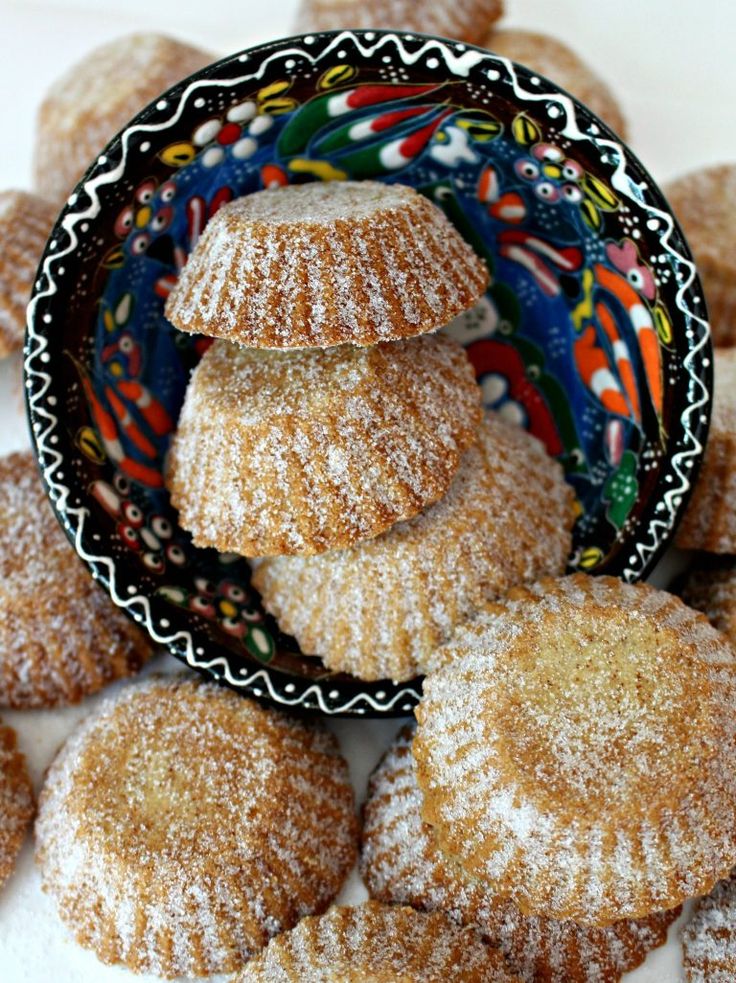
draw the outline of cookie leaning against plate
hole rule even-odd
[[[296,637],[303,652],[321,656],[328,668],[348,672],[363,679],[407,680],[428,669],[435,648],[486,599],[501,596],[513,585],[564,571],[570,549],[573,518],[572,489],[566,484],[559,464],[547,456],[541,444],[524,430],[489,414],[480,428],[478,442],[467,450],[447,495],[415,519],[397,525],[382,536],[344,550],[334,550],[316,557],[273,557],[254,563],[253,582],[269,612],[276,617],[282,630]]]
[[[356,856],[357,823],[347,767],[334,737],[321,727],[260,706],[218,685],[172,677],[130,686],[83,722],[67,741],[49,770],[40,799],[36,835],[44,887],[57,903],[60,915],[79,943],[94,950],[100,960],[163,976],[198,976],[237,969],[275,934],[294,926],[302,916],[323,911],[336,895]]]
[[[0,705],[14,708],[49,707],[75,703],[114,680],[136,673],[151,655],[149,640],[94,581],[60,527],[42,487],[35,460],[29,451],[0,457]]]
[[[326,347],[344,344],[368,345],[422,334],[444,327],[453,317],[476,304],[488,285],[489,271],[438,206],[412,188],[369,181],[332,181],[295,185],[260,191],[228,203],[218,210],[199,239],[166,304],[166,317],[180,330],[223,338],[256,348]]]
[[[34,801],[31,781],[24,757],[17,748],[17,738],[14,730],[0,721],[0,887],[8,879],[14,867],[16,857],[21,847],[34,813]]]
[[[692,607],[703,612],[715,627],[725,634],[736,649],[736,562],[730,558],[725,565],[707,566],[697,567],[692,570],[682,590],[683,600]]]
[[[395,907],[367,901],[357,906],[333,907],[322,916],[305,918],[291,931],[279,936],[234,979],[233,983],[363,983],[519,983],[508,973],[502,954],[488,946],[473,928],[460,928],[442,912],[424,913],[409,907]]]
[[[695,489],[676,533],[676,546],[686,549],[697,549],[720,554],[736,554],[736,430],[736,348],[730,349],[715,349],[713,404],[708,440]]]
[[[600,926],[673,908],[687,898],[706,892],[736,864],[736,657],[723,635],[676,597],[643,584],[629,585],[612,578],[577,575],[512,590],[505,601],[490,606],[457,632],[444,651],[444,665],[425,679],[413,752],[424,800],[421,817],[432,827],[443,852],[456,860],[471,877],[490,883],[524,912]]]
[[[730,877],[718,883],[710,894],[695,901],[690,919],[683,928],[681,933],[685,979],[689,983],[732,983],[736,978],[736,871]]]
[[[212,54],[162,35],[146,32],[123,36],[98,47],[69,68],[50,88],[38,111],[33,169],[35,188],[39,193],[60,205],[70,195],[78,181],[111,139],[140,110],[172,85],[215,60]]]
[[[464,349],[445,336],[429,336],[365,348],[345,346],[292,353],[244,348],[225,341],[214,342],[191,377],[170,455],[166,482],[183,527],[193,534],[194,543],[246,556],[319,553],[378,535],[399,520],[411,518],[445,493],[458,468],[463,451],[475,440],[481,416],[481,393]]]
[[[371,777],[364,811],[360,871],[371,896],[384,903],[407,904],[422,910],[443,910],[459,923],[473,925],[494,945],[501,949],[511,970],[528,983],[613,983],[643,962],[648,952],[666,942],[668,926],[678,917],[680,909],[653,915],[640,921],[620,921],[606,928],[583,927],[572,922],[523,915],[513,903],[501,899],[482,883],[463,877],[460,868],[447,860],[437,846],[431,828],[421,821],[422,796],[416,780],[411,750],[414,726],[403,727]]]

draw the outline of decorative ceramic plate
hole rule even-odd
[[[182,82],[140,113],[107,147],[72,195],[51,236],[29,311],[25,380],[32,431],[50,497],[76,549],[116,602],[189,665],[263,699],[333,714],[405,714],[417,703],[420,684],[367,683],[331,673],[280,633],[251,588],[245,560],[194,548],[168,503],[161,472],[188,376],[208,341],[177,333],[163,318],[164,301],[209,217],[230,198],[288,182],[369,178],[412,185],[439,204],[492,269],[492,283],[481,305],[448,328],[469,350],[489,407],[529,428],[562,461],[580,503],[570,567],[637,579],[647,572],[671,536],[696,473],[708,424],[711,355],[702,294],[687,247],[657,187],[633,155],[599,120],[550,82],[487,52],[442,40],[380,32],[343,32],[288,39],[237,54]]]

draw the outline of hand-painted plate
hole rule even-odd
[[[439,203],[492,269],[492,283],[481,305],[448,328],[469,350],[489,406],[533,431],[563,463],[580,503],[570,567],[637,579],[646,573],[671,536],[697,470],[708,421],[711,355],[702,294],[686,244],[661,194],[639,162],[599,120],[551,83],[490,53],[437,39],[376,32],[346,32],[292,38],[234,55],[169,90],[113,139],[70,198],[48,244],[29,311],[26,380],[31,426],[49,494],[79,553],[118,604],[189,665],[265,700],[337,714],[403,714],[418,700],[419,684],[368,683],[326,672],[318,659],[303,656],[262,610],[243,559],[194,548],[169,504],[162,482],[163,463],[188,376],[207,342],[177,333],[162,317],[165,299],[208,218],[228,199],[287,182],[369,178],[412,185]]]

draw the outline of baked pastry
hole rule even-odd
[[[706,167],[686,174],[664,186],[663,190],[674,213],[681,224],[689,245],[692,250],[704,291],[713,342],[719,346],[730,346],[736,344],[736,305],[734,301],[734,285],[736,278],[736,163]]]
[[[317,557],[273,557],[257,562],[252,579],[268,611],[276,617],[282,630],[296,637],[303,652],[321,656],[327,666],[369,680],[385,678],[405,680],[427,670],[435,648],[487,598],[499,597],[512,585],[563,571],[571,547],[572,491],[565,482],[559,465],[547,456],[541,444],[526,432],[490,414],[481,427],[478,443],[467,451],[448,494],[430,509],[409,522],[396,525],[385,535],[342,551],[332,551]]]
[[[323,911],[336,895],[356,856],[357,824],[348,772],[334,737],[323,728],[263,707],[218,685],[173,677],[148,680],[107,701],[71,735],[50,768],[40,797],[36,836],[44,887],[55,899],[61,916],[80,944],[94,950],[101,961],[163,976],[197,976],[235,970],[279,932],[294,926],[303,915]]]
[[[400,983],[512,983],[516,979],[507,972],[502,954],[488,946],[472,928],[461,928],[441,912],[423,913],[408,907],[393,907],[368,901],[356,906],[333,907],[323,916],[304,918],[295,929],[272,940],[264,951],[246,966],[232,983]]]
[[[0,192],[0,359],[23,347],[27,306],[32,291],[37,270],[47,238],[54,223],[56,212],[55,207],[38,196],[15,190]]]
[[[445,336],[429,336],[362,349],[349,346],[292,353],[249,349],[223,341],[213,343],[191,377],[170,455],[167,483],[182,526],[192,533],[196,544],[246,556],[319,553],[378,535],[399,520],[410,518],[446,493],[464,451],[475,439],[481,416],[481,393],[464,349]]]
[[[34,804],[32,786],[24,757],[17,748],[16,732],[10,727],[0,722],[0,887],[9,878],[34,813]]]
[[[0,458],[0,706],[16,708],[47,707],[75,703],[109,683],[135,673],[152,654],[147,636],[115,605],[91,577],[66,538],[46,498],[32,453],[23,451]]]
[[[570,93],[584,104],[616,133],[625,139],[627,134],[626,123],[621,110],[609,87],[595,72],[592,68],[564,43],[549,35],[524,30],[508,29],[491,30],[482,45],[496,54],[521,64],[546,77]]]
[[[408,904],[420,909],[446,911],[457,923],[472,925],[504,953],[510,969],[529,983],[613,983],[642,963],[648,952],[666,942],[668,926],[679,916],[679,909],[660,913],[639,921],[620,921],[606,928],[583,927],[572,922],[523,915],[512,902],[499,898],[489,886],[462,876],[462,870],[444,857],[436,843],[431,828],[421,821],[422,797],[416,779],[411,750],[414,726],[409,724],[401,730],[370,779],[364,811],[360,870],[371,897],[388,904]]]
[[[297,19],[296,30],[300,32],[319,31],[345,28],[364,29],[386,29],[400,31],[414,31],[474,43],[480,42],[491,23],[499,19],[503,13],[503,0],[302,0]]]
[[[477,302],[490,282],[487,268],[438,207],[412,188],[370,181],[350,182],[335,181],[293,185],[257,192],[224,205],[209,222],[167,300],[166,316],[177,328],[262,348],[325,347],[347,343],[366,346],[434,331]]]
[[[736,501],[736,349],[716,349],[714,360],[714,380],[713,403],[709,434],[699,476],[691,498],[676,534],[676,546],[686,549],[698,549],[715,553],[736,554],[736,511],[733,506]]]
[[[728,878],[718,883],[710,894],[696,901],[690,919],[682,930],[683,961],[687,983],[732,983],[736,977],[736,872]]]
[[[49,90],[38,111],[34,160],[34,184],[39,193],[60,205],[73,190],[80,178],[107,144],[141,109],[171,86],[215,60],[215,55],[163,35],[146,32],[123,36],[98,47],[70,68]]]
[[[701,566],[695,567],[688,576],[682,591],[683,600],[692,607],[704,613],[715,627],[724,633],[736,649],[736,562],[730,558],[724,564]]]
[[[736,864],[736,657],[724,637],[676,597],[643,584],[628,585],[613,578],[577,575],[512,590],[504,602],[489,606],[447,643],[444,666],[425,679],[413,752],[423,796],[422,819],[433,827],[442,851],[459,862],[468,876],[494,884],[500,895],[510,897],[523,912],[602,926],[672,908],[688,897],[706,892]]]

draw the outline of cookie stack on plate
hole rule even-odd
[[[542,574],[561,572],[568,553],[572,512],[570,494],[560,472],[531,437],[497,419],[483,419],[480,390],[463,348],[437,330],[478,301],[488,284],[488,270],[437,206],[408,187],[368,182],[317,183],[266,190],[229,203],[217,212],[197,244],[167,304],[166,315],[177,328],[216,338],[193,374],[171,450],[167,478],[172,501],[196,545],[256,558],[254,583],[285,631],[295,636],[306,654],[320,655],[329,667],[367,678],[407,679],[424,670],[431,651],[484,599]],[[532,518],[544,514],[546,527],[531,534]]]

